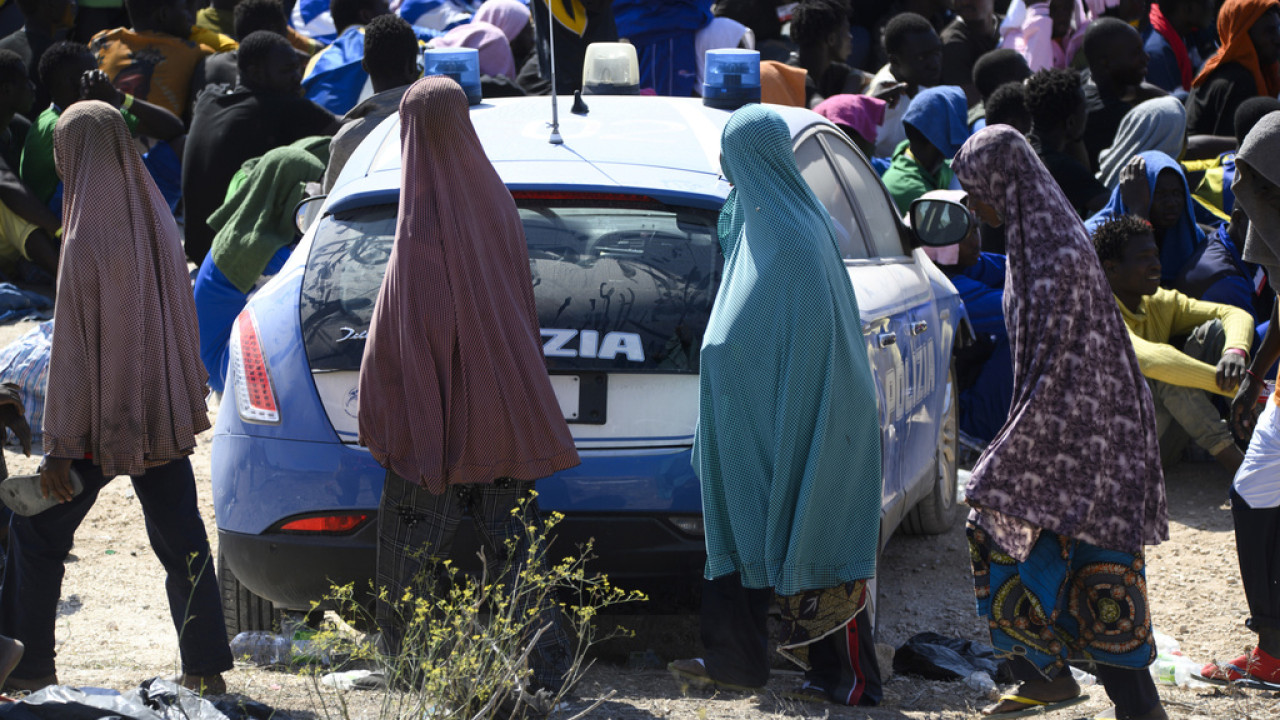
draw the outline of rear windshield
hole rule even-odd
[[[548,369],[559,370],[696,373],[700,346],[719,279],[721,264],[714,211],[670,206],[654,202],[539,200],[518,200],[529,248],[531,273]],[[394,239],[397,207],[383,204],[321,219],[307,264],[300,305],[301,325],[307,354],[313,371],[358,370],[370,320]]]

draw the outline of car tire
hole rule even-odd
[[[948,369],[944,406],[937,450],[935,456],[935,481],[932,490],[907,515],[902,524],[903,531],[913,535],[934,535],[946,532],[955,524],[960,508],[957,502],[959,433],[958,420],[958,389],[956,384],[954,366]]]
[[[217,559],[217,575],[222,597],[225,624],[228,638],[233,638],[241,632],[258,631],[274,632],[278,629],[277,612],[272,602],[255,594],[243,585],[230,569],[221,552]]]

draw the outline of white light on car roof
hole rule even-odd
[[[583,73],[583,95],[639,95],[639,73],[636,49],[630,43],[592,43],[588,47],[585,55]]]
[[[759,103],[761,98],[760,73],[760,55],[756,50],[734,49],[707,50],[705,57],[705,80],[703,88],[704,105],[720,109],[736,109],[748,103]]]
[[[424,76],[440,75],[449,77],[459,84],[466,94],[469,106],[479,104],[482,99],[479,67],[478,50],[471,48],[450,48],[446,49],[427,49],[424,53]]]

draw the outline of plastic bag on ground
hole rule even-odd
[[[948,680],[965,679],[979,671],[985,672],[989,677],[1000,679],[1000,661],[995,655],[995,650],[991,647],[977,642],[948,637],[932,632],[916,634],[895,652],[893,663],[894,673],[915,675],[935,680]]]

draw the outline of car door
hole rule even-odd
[[[904,358],[897,338],[906,336],[901,317],[894,317],[894,296],[891,285],[877,282],[856,264],[868,262],[872,245],[866,236],[864,223],[855,212],[850,195],[831,163],[821,136],[825,133],[820,128],[807,131],[798,136],[795,145],[795,155],[802,175],[830,215],[836,230],[841,253],[849,270],[860,312],[864,339],[876,387],[883,454],[883,509],[899,504],[902,487],[896,481],[898,460],[896,453],[901,441],[904,414],[899,406],[905,374]],[[862,408],[848,408],[847,412],[862,412]]]
[[[886,487],[892,487],[892,527],[933,485],[933,465],[938,437],[941,393],[934,391],[939,382],[940,323],[931,281],[920,262],[921,252],[909,250],[895,207],[874,171],[841,133],[829,129],[819,133],[823,146],[848,195],[868,241],[868,257],[845,259],[855,288],[864,285],[874,287],[887,296],[871,320],[886,318],[895,333],[902,366],[891,387],[898,396],[890,400],[898,433],[895,446],[889,454],[896,464],[886,471]]]

